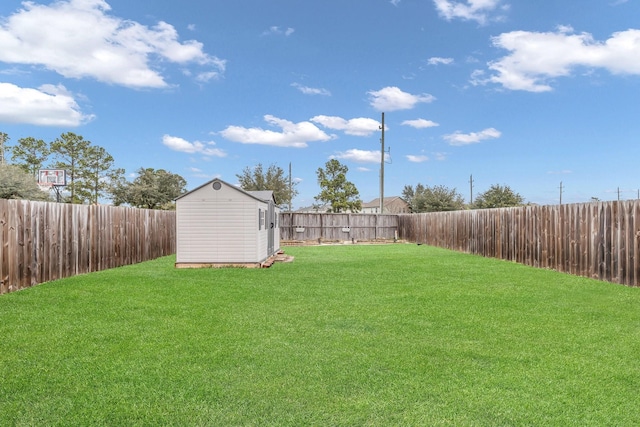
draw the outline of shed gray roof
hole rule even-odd
[[[262,200],[267,201],[273,200],[275,202],[274,192],[270,190],[263,190],[261,191],[248,191],[246,192],[250,194],[257,198]]]
[[[265,202],[272,201],[276,202],[273,195],[273,191],[269,190],[259,191],[246,191],[241,188],[228,183],[218,178],[214,178],[216,179],[211,180],[180,196],[173,201],[176,201],[206,186],[211,185],[216,181],[220,182],[225,185],[230,187],[255,199]]]

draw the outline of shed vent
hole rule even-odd
[[[221,182],[217,181],[215,182],[214,182],[212,186],[214,190],[220,190],[222,186]]]

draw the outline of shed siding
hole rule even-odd
[[[177,235],[178,239],[177,254],[177,262],[181,263],[232,262],[251,262],[262,261],[266,256],[260,258],[256,230],[258,229],[258,203],[253,201],[219,203],[214,201],[184,200],[178,213],[177,224]]]
[[[270,229],[272,219],[266,214],[272,201],[261,200],[272,192],[262,194],[244,191],[222,181],[216,179],[190,192],[176,200],[177,215],[176,220],[177,251],[176,260],[177,264],[240,263],[255,263],[262,262],[280,249],[279,217],[274,222],[274,228]],[[270,234],[273,238],[273,253],[269,252]],[[260,225],[259,212],[263,212],[263,221]],[[276,207],[274,211],[277,217],[279,211]],[[213,189],[214,184],[220,189]]]
[[[266,248],[262,249],[261,240],[263,234],[266,240],[266,230],[258,230],[258,209],[266,209],[267,203],[259,201],[227,185],[223,185],[220,190],[214,190],[211,185],[206,185],[176,201],[177,215],[177,259],[177,263],[248,263],[264,261],[267,257]]]

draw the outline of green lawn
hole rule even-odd
[[[173,269],[174,257],[53,282],[0,297],[0,426],[158,426],[162,425],[261,426],[403,426],[640,425],[640,290],[425,246],[398,244],[375,246],[357,245],[287,248],[287,254],[296,256],[294,263],[278,263],[269,269]]]

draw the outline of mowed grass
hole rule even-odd
[[[640,290],[424,246],[399,244],[375,246],[356,245],[286,248],[294,263],[279,263],[268,269],[173,269],[173,257],[54,282],[0,297],[0,425],[33,426],[177,426],[196,425],[227,426],[403,426],[640,425]]]

